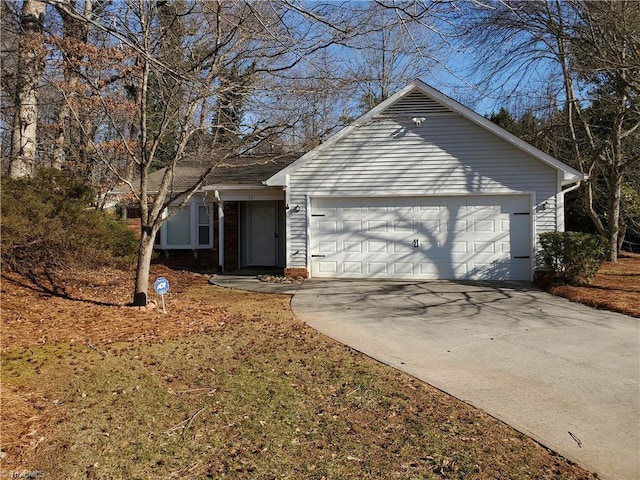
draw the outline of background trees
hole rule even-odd
[[[629,174],[638,168],[639,162],[636,146],[639,142],[640,106],[638,102],[638,90],[640,74],[640,3],[627,1],[602,1],[594,2],[549,0],[544,2],[504,1],[490,7],[476,6],[464,14],[473,19],[466,36],[479,50],[477,67],[485,73],[483,84],[491,86],[498,95],[530,95],[536,92],[530,85],[538,85],[538,98],[527,103],[539,108],[535,115],[541,122],[538,132],[546,139],[538,144],[560,159],[589,175],[581,193],[583,210],[599,233],[609,240],[609,260],[615,260],[627,231],[637,225],[635,194],[623,196],[623,191],[637,192],[640,187],[635,176]]]
[[[404,83],[410,62],[400,56],[413,53],[424,58],[423,46],[413,37],[418,26],[425,23],[431,7],[423,2],[377,2],[371,5],[351,2],[309,3],[285,0],[256,2],[183,0],[103,2],[98,0],[25,0],[19,19],[25,19],[36,10],[36,21],[15,29],[21,56],[15,74],[16,112],[42,106],[39,119],[41,134],[30,133],[26,156],[11,151],[9,164],[17,166],[23,156],[30,167],[20,170],[12,167],[12,176],[32,176],[33,165],[61,167],[102,193],[116,182],[126,182],[140,208],[142,225],[134,303],[145,304],[153,240],[160,227],[177,209],[168,210],[170,203],[184,205],[216,166],[232,157],[248,152],[302,150],[313,146],[369,105],[361,105],[363,81],[380,86],[378,101],[390,93],[395,78]],[[199,177],[185,191],[173,191],[174,168],[186,160],[200,168]],[[371,44],[372,38],[383,38],[383,68],[376,74]],[[159,191],[149,195],[148,174],[161,167],[166,168]],[[345,65],[345,52],[353,47],[353,65],[367,66],[368,71]],[[16,113],[14,117],[22,132],[28,127],[26,116]],[[33,33],[41,36],[27,44]]]
[[[453,4],[420,0],[360,2],[303,2],[296,0],[243,1],[147,0],[24,0],[19,4],[3,0],[3,69],[2,124],[12,125],[10,141],[3,140],[3,166],[13,177],[30,176],[39,165],[66,170],[101,195],[118,182],[127,183],[143,214],[135,293],[143,303],[154,235],[168,216],[168,205],[179,200],[184,205],[218,164],[243,153],[305,151],[321,142],[326,137],[415,77],[430,77],[456,46],[456,36],[465,34],[469,44],[477,46],[478,70],[486,73],[483,93],[494,92],[511,111],[498,112],[495,120],[542,149],[590,174],[579,209],[609,241],[612,259],[626,232],[637,228],[638,196],[638,11],[640,3],[564,1]],[[186,191],[172,191],[174,168],[186,160],[199,166],[201,174]],[[147,175],[161,167],[167,167],[159,193],[149,197]]]
[[[38,107],[37,90],[44,65],[46,51],[43,41],[42,32],[45,10],[45,4],[37,0],[24,0],[19,17],[19,31],[17,46],[17,63],[15,73],[15,82],[13,86],[16,100],[11,141],[11,149],[9,167],[10,175],[14,177],[31,176],[34,171],[36,158]]]

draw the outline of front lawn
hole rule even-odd
[[[30,473],[46,479],[168,479],[172,478],[341,479],[359,478],[384,479],[450,478],[487,479],[593,479],[592,475],[488,415],[440,391],[331,340],[300,323],[289,310],[289,296],[249,293],[210,286],[203,276],[156,267],[154,274],[166,276],[171,283],[166,316],[160,310],[142,311],[118,305],[129,301],[132,274],[113,271],[78,273],[75,280],[66,283],[67,299],[37,290],[16,275],[2,277],[2,454],[0,470],[8,475]]]

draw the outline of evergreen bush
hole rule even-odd
[[[109,264],[129,264],[137,251],[138,241],[135,234],[127,229],[125,224],[114,217],[90,207],[94,195],[90,188],[74,180],[64,172],[51,169],[42,169],[33,179],[3,177],[1,194],[2,214],[1,259],[4,269],[15,271],[33,278],[53,270],[74,265],[95,266]]]
[[[606,257],[608,245],[606,240],[600,236],[579,232],[548,232],[540,235],[540,242],[544,264],[558,281],[571,285],[578,285],[582,283],[588,283],[596,274]]]

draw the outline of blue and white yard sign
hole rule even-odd
[[[164,301],[164,296],[169,290],[169,282],[166,278],[162,277],[158,277],[154,283],[154,288],[157,294],[161,295],[163,312],[166,314],[165,302]]]
[[[154,288],[157,294],[163,295],[166,294],[169,290],[169,282],[166,278],[162,277],[158,277],[155,281],[154,284]]]

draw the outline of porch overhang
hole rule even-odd
[[[226,185],[207,185],[202,188],[203,193],[211,192],[215,192],[215,197],[217,201],[263,201],[284,200],[284,190],[280,187],[274,187],[250,185],[236,185],[232,186]]]

